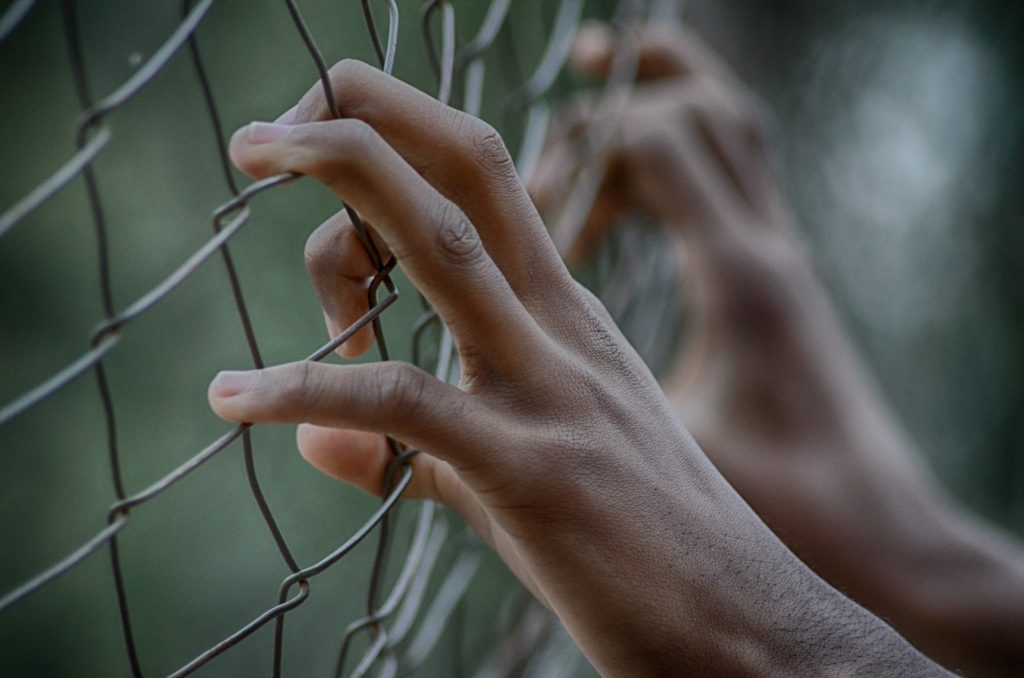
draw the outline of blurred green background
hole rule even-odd
[[[907,429],[946,486],[968,506],[1018,535],[1024,535],[1024,241],[1020,226],[1024,119],[1024,11],[1017,3],[902,0],[896,2],[707,0],[687,2],[685,16],[774,110],[779,164],[809,245],[847,321]],[[171,671],[269,607],[286,572],[248,491],[238,443],[132,517],[119,543],[143,668],[156,675]],[[114,138],[95,165],[109,226],[115,302],[121,309],[160,280],[211,236],[210,211],[227,199],[209,122],[188,55],[183,51],[136,99],[108,119]],[[106,364],[113,392],[126,487],[138,491],[228,430],[207,408],[204,389],[216,370],[249,365],[222,264],[215,257],[149,314],[132,323]],[[96,381],[89,374],[0,430],[0,591],[7,591],[63,556],[101,528],[113,496]],[[0,241],[0,402],[7,403],[80,355],[101,315],[94,236],[82,183],[78,180]],[[22,26],[0,46],[0,210],[20,199],[71,155],[78,110],[56,1],[41,0]],[[338,208],[332,196],[309,181],[256,197],[252,220],[231,244],[265,360],[275,364],[303,357],[325,340],[321,316],[303,267],[302,249],[307,234]],[[64,577],[0,617],[0,673],[14,676],[127,675],[107,554],[101,551]],[[226,128],[277,117],[313,82],[316,74],[282,3],[218,1],[197,34]],[[300,564],[312,563],[345,539],[374,508],[375,501],[320,475],[295,454],[292,427],[262,426],[254,431],[258,471],[271,506]],[[79,2],[88,73],[95,93],[109,93],[158,47],[179,22],[179,2],[108,0]],[[285,675],[322,675],[331,671],[343,627],[362,612],[372,541],[313,582],[310,600],[287,617]],[[422,673],[456,675],[471,671],[495,640],[500,603],[514,586],[500,564],[489,555],[464,607]],[[519,64],[504,47],[490,56],[485,114],[516,147],[520,130],[500,115],[503,97],[538,57],[557,2],[514,1],[509,30]],[[351,56],[373,61],[358,2],[299,2],[328,62]],[[428,91],[434,89],[420,34],[417,2],[399,2],[404,12],[396,74]],[[271,632],[269,626],[212,663],[201,675],[261,675],[269,670]],[[384,318],[394,355],[408,359],[408,331],[420,308],[412,293]],[[455,1],[459,38],[473,35],[488,3]],[[400,556],[414,510],[404,510],[395,553]],[[585,12],[607,17],[611,2],[593,2]],[[579,83],[563,77],[554,95],[567,96]]]

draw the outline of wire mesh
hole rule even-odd
[[[106,549],[129,668],[134,676],[144,675],[145,648],[137,641],[118,538],[131,522],[132,512],[198,472],[206,464],[240,440],[249,489],[288,573],[281,583],[274,604],[170,673],[180,677],[194,672],[266,626],[273,626],[271,670],[275,677],[282,673],[287,615],[310,598],[310,582],[350,554],[375,531],[379,540],[365,586],[365,614],[346,626],[337,650],[336,675],[365,675],[373,669],[386,676],[414,671],[428,656],[467,589],[480,560],[477,543],[461,534],[451,535],[447,517],[432,502],[420,502],[412,536],[399,555],[392,526],[400,497],[412,479],[411,459],[417,452],[389,438],[392,458],[382,482],[382,501],[353,534],[314,564],[300,565],[274,516],[257,475],[250,424],[237,425],[141,490],[129,491],[124,480],[114,395],[104,364],[135,320],[154,309],[210,260],[220,257],[253,367],[262,369],[264,361],[229,243],[251,221],[253,203],[300,177],[289,173],[238,187],[230,167],[223,125],[197,35],[215,0],[182,1],[180,22],[151,56],[107,95],[97,96],[90,81],[77,0],[60,0],[64,36],[81,113],[75,132],[75,150],[49,177],[0,214],[0,240],[51,199],[78,181],[85,187],[96,246],[97,279],[103,316],[80,356],[0,409],[0,427],[8,424],[92,371],[105,424],[107,462],[115,496],[104,527],[68,554],[0,598],[0,615]],[[97,163],[114,136],[106,118],[134,98],[176,59],[189,60],[214,137],[224,183],[232,197],[212,211],[212,236],[160,282],[125,306],[116,304],[111,280],[110,241],[106,208],[97,180]],[[485,56],[495,49],[504,30],[507,45],[515,45],[507,25],[511,0],[492,0],[476,33],[460,45],[456,35],[455,1],[431,0],[419,3],[419,16],[429,59],[437,79],[437,99],[449,104],[459,81],[464,111],[480,115],[486,71]],[[522,131],[517,166],[524,177],[532,171],[543,145],[551,114],[547,97],[565,63],[585,6],[583,0],[559,0],[540,62],[507,97],[505,124]],[[598,103],[599,120],[580,160],[582,168],[556,228],[561,239],[573,238],[602,182],[603,153],[636,75],[636,54],[628,48],[616,56],[611,75]],[[318,362],[369,325],[382,360],[391,358],[380,318],[400,297],[393,277],[394,259],[382,260],[356,212],[345,207],[377,272],[368,288],[369,311],[305,359]],[[432,368],[439,379],[458,380],[458,366],[450,336],[424,301],[424,313],[412,330],[412,363]],[[401,19],[409,13],[394,0],[360,0],[365,25],[381,70],[393,72]],[[296,0],[283,0],[296,31],[308,51],[333,116],[340,117],[325,60]],[[628,32],[649,12],[662,12],[673,3],[621,0],[615,11],[615,25]],[[0,15],[0,43],[15,33],[36,4],[33,0],[17,0]],[[452,565],[434,591],[428,585],[446,543],[458,551]],[[397,577],[385,593],[385,571],[390,561],[400,562]],[[355,639],[368,636],[368,647],[360,657],[352,657]],[[436,346],[427,347],[425,338],[431,328],[441,336]]]

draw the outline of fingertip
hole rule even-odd
[[[577,72],[584,75],[602,75],[607,69],[608,63],[611,57],[613,45],[613,35],[608,25],[600,22],[590,22],[581,27],[574,42],[570,59],[573,69]]]
[[[318,451],[323,447],[323,441],[326,435],[331,429],[326,428],[307,423],[302,423],[297,426],[296,431],[296,445],[302,457],[315,466],[313,459],[317,457]]]
[[[249,124],[240,128],[233,133],[228,145],[229,156],[233,164],[240,170],[249,176],[254,178],[258,176],[258,169],[254,164],[250,145],[247,140]]]
[[[304,423],[298,426],[296,432],[296,444],[299,452],[305,461],[321,472],[336,478],[344,480],[337,470],[336,458],[339,453],[344,453],[344,450],[339,450],[338,442],[333,439],[338,430],[317,426],[312,424]]]
[[[232,397],[240,394],[252,387],[258,373],[257,371],[250,370],[248,371],[222,371],[217,374],[212,383],[211,386],[217,396],[223,398]]]
[[[354,337],[337,348],[337,352],[341,357],[350,360],[358,359],[365,351],[365,349],[359,350],[353,346]]]
[[[366,353],[373,344],[374,338],[372,325],[366,325],[335,349],[336,353],[340,356],[347,359],[357,359]],[[324,316],[328,334],[332,339],[338,337],[344,329],[325,311]]]
[[[233,403],[234,399],[252,388],[258,374],[258,371],[221,371],[214,377],[208,388],[208,401],[215,414],[227,421],[240,421]]]
[[[364,355],[371,347],[374,341],[374,336],[372,326],[368,326],[361,329],[346,342],[339,347],[339,351],[342,356],[348,359],[356,359]]]
[[[305,423],[298,426],[296,433],[296,443],[301,456],[316,469],[332,477],[352,484],[374,494],[379,484],[380,475],[388,459],[386,445],[383,436],[366,432],[326,427]]]
[[[266,153],[262,147],[284,140],[297,128],[292,125],[254,121],[236,130],[229,141],[229,155],[233,163],[242,171],[251,177],[259,178],[272,172],[266,158]]]

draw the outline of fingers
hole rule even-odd
[[[638,208],[666,221],[707,222],[703,210],[730,202],[728,194],[718,188],[722,180],[732,181],[741,198],[750,200],[746,184],[758,177],[745,166],[733,167],[737,159],[730,135],[740,134],[733,124],[745,100],[729,72],[697,38],[672,25],[649,25],[635,38],[637,45],[626,44],[606,25],[594,22],[580,29],[571,58],[576,69],[588,75],[607,76],[618,53],[624,49],[638,49],[638,74],[641,79],[654,80],[637,89],[619,125],[620,131],[607,152],[606,174],[589,213],[558,224],[569,228],[555,233],[557,246],[570,263],[584,259],[618,217],[628,210]],[[576,106],[562,132],[550,144],[529,187],[540,209],[558,214],[559,208],[551,208],[572,192],[587,128],[594,124],[594,105]],[[668,133],[671,138],[663,141],[677,153],[699,142],[698,156],[705,167],[677,169],[670,175],[647,171],[644,166],[655,164],[666,170],[666,151],[649,142]],[[711,197],[691,196],[693,185],[676,185],[695,170],[703,175],[699,181],[717,194]],[[640,183],[673,187],[656,201],[650,201],[651,192]],[[641,150],[639,157],[629,157],[632,150]],[[661,159],[646,156],[650,153],[661,153]],[[721,127],[726,127],[725,139],[721,140]],[[707,113],[711,122],[700,119]],[[717,118],[728,118],[724,125]]]
[[[594,116],[596,105],[592,97],[584,94],[577,97],[559,113],[546,141],[544,149],[534,169],[527,179],[527,190],[541,214],[559,207],[564,200],[579,169],[587,133]]]
[[[377,271],[346,213],[341,210],[313,232],[308,239],[305,248],[305,263],[324,312],[329,335],[334,338],[369,310],[369,283]],[[373,328],[369,324],[336,349],[345,358],[355,358],[363,354],[373,343]],[[390,255],[382,243],[376,242],[377,248],[384,260]],[[373,238],[372,229],[368,228],[369,233]]]
[[[571,237],[569,242],[559,242],[560,233],[556,231],[554,236],[567,264],[579,264],[599,244],[602,237],[629,208],[626,196],[627,182],[621,171],[617,160],[613,159],[605,171],[601,186],[581,227]],[[565,200],[572,190],[579,162],[578,151],[571,143],[556,143],[549,147],[539,161],[530,183],[530,192],[539,210],[550,218],[555,219]]]
[[[290,126],[254,122],[234,135],[229,146],[234,163],[255,178],[288,172],[299,172],[319,179],[372,224],[400,264],[446,322],[462,348],[485,344],[494,358],[515,353],[543,341],[538,329],[483,246],[474,226],[456,205],[439,194],[366,123],[349,119]]]
[[[385,437],[375,433],[303,424],[297,427],[296,435],[298,450],[310,464],[326,474],[355,486],[371,494],[381,495],[388,465],[394,460],[394,454]],[[449,464],[427,454],[419,454],[409,459],[414,475],[403,497],[435,500],[450,506],[466,517],[475,514],[475,500]]]
[[[631,179],[630,188],[632,201],[643,206],[658,219],[676,229],[691,244],[697,246],[711,246],[732,234],[733,229],[742,221],[742,207],[733,196],[722,171],[697,129],[692,124],[682,125],[667,121],[652,121],[650,125],[629,128],[623,139],[623,160]]]
[[[477,449],[474,431],[486,429],[491,423],[487,414],[469,395],[407,363],[393,362],[341,366],[299,362],[260,370],[220,373],[211,384],[208,393],[211,406],[218,416],[229,421],[256,423],[305,423],[392,435],[417,448],[442,452],[457,464],[474,455]]]
[[[629,212],[640,212],[698,239],[720,235],[734,223],[749,201],[746,183],[755,172],[733,166],[747,160],[729,141],[737,114],[735,103],[715,83],[702,79],[692,79],[680,82],[648,85],[637,93],[621,121],[613,146],[608,151],[606,173],[590,212],[562,248],[570,262],[585,258],[616,220]],[[530,187],[541,209],[559,210],[574,181],[581,150],[567,137],[553,143],[542,158]]]
[[[331,69],[330,76],[341,116],[366,122],[439,193],[460,207],[470,221],[478,226],[485,247],[511,286],[529,307],[533,300],[549,298],[550,286],[559,283],[570,284],[569,278],[525,190],[519,181],[512,160],[499,135],[486,123],[442,104],[428,95],[361,62],[344,60]],[[281,117],[291,124],[328,120],[331,116],[321,86],[313,86],[296,107]]]
[[[772,184],[768,176],[763,146],[763,114],[757,100],[740,84],[727,66],[695,35],[675,25],[649,25],[640,35],[638,74],[641,79],[684,78],[682,83],[666,85],[689,90],[687,106],[691,114],[686,117],[694,122],[727,179],[733,182],[739,194],[755,209],[766,211],[771,208]],[[573,65],[584,74],[606,76],[617,51],[626,48],[606,24],[594,23],[582,28],[573,47]]]
[[[774,182],[760,140],[758,121],[719,90],[716,104],[713,92],[699,100],[695,108],[694,123],[697,132],[716,164],[724,181],[729,184],[734,194],[741,198],[752,213],[763,218],[770,217],[777,209],[777,195]]]
[[[697,182],[706,184],[711,202],[720,216],[732,213],[764,210],[765,194],[771,183],[764,158],[759,149],[749,144],[750,129],[755,125],[755,116],[748,107],[745,99],[719,81],[706,78],[694,78],[681,83],[657,85],[647,100],[638,102],[623,125],[626,160],[639,168],[657,155],[676,155],[675,160],[692,165],[691,174],[707,175]],[[671,143],[662,147],[658,129],[663,127],[678,130],[674,136],[684,145],[676,149]],[[662,175],[669,179],[668,186],[672,189],[671,175]]]
[[[388,466],[395,456],[385,437],[379,434],[353,430],[324,427],[303,423],[297,427],[296,440],[300,453],[312,465],[324,473],[355,486],[370,494],[381,496]],[[404,496],[408,498],[421,498],[446,502],[442,489],[437,486],[437,474],[453,474],[450,466],[428,455],[415,455],[410,461],[414,472],[412,480]]]
[[[324,427],[308,424],[302,424],[297,427],[296,440],[300,452],[307,461],[323,473],[353,485],[370,494],[379,495],[384,491],[383,484],[387,467],[393,455],[385,437],[379,434],[353,430]],[[436,459],[423,455],[418,455],[411,460],[414,470],[413,480],[404,495],[408,498],[437,499],[436,492],[424,483],[423,467]]]
[[[316,468],[326,474],[355,486],[373,495],[381,496],[388,466],[395,458],[385,438],[378,434],[352,430],[322,427],[310,424],[302,424],[296,429],[297,444],[303,457]],[[451,465],[427,454],[418,454],[410,459],[413,475],[403,497],[435,500],[449,506],[462,516],[470,526],[494,547],[493,527],[488,514]]]
[[[683,77],[695,74],[703,74],[729,81],[733,79],[729,70],[698,37],[676,25],[659,25],[646,26],[638,37],[638,77],[643,80]],[[583,26],[577,36],[571,55],[571,65],[580,74],[597,77],[604,77],[609,73],[616,51],[626,47],[619,43],[609,25],[599,22],[592,22]]]

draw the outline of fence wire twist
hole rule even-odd
[[[254,200],[299,177],[291,174],[267,178],[242,188],[236,184],[229,161],[225,134],[196,34],[215,0],[183,0],[180,23],[148,60],[109,94],[97,98],[89,81],[76,0],[61,0],[63,29],[81,113],[74,152],[53,174],[0,215],[0,239],[74,181],[84,182],[95,236],[102,319],[79,358],[0,409],[2,427],[92,370],[105,422],[108,463],[116,500],[106,513],[106,526],[64,558],[0,598],[0,614],[28,598],[105,547],[109,555],[127,657],[132,675],[143,676],[142,655],[135,637],[117,538],[136,508],[160,496],[240,439],[249,488],[289,575],[281,582],[274,605],[173,672],[174,677],[188,675],[270,623],[274,624],[272,673],[281,675],[286,615],[309,598],[311,580],[339,562],[377,529],[378,541],[367,587],[365,615],[346,626],[338,651],[335,674],[364,675],[376,666],[383,677],[410,671],[424,661],[466,590],[480,559],[475,540],[450,537],[446,517],[430,502],[422,502],[397,578],[386,596],[382,590],[398,500],[412,479],[411,458],[418,452],[388,438],[393,457],[386,470],[380,505],[353,534],[319,561],[304,567],[297,562],[266,500],[256,470],[249,424],[238,425],[142,490],[131,493],[124,486],[113,395],[104,364],[132,322],[155,307],[205,263],[220,254],[253,367],[265,366],[228,242],[248,224]],[[112,140],[105,118],[137,96],[186,47],[213,132],[224,181],[233,198],[212,211],[212,236],[162,281],[119,311],[114,300],[105,209],[93,165]],[[462,110],[480,115],[486,68],[484,58],[507,29],[511,0],[492,0],[475,35],[458,45],[453,0],[421,1],[419,18],[437,83],[437,98],[448,105],[457,80],[462,81]],[[540,63],[507,98],[505,124],[521,124],[522,140],[516,164],[524,177],[532,171],[543,145],[551,113],[546,97],[564,66],[583,11],[583,0],[560,0]],[[635,49],[622,49],[614,58],[611,76],[598,100],[597,117],[580,157],[580,171],[556,227],[556,240],[564,244],[576,236],[603,181],[603,157],[630,92],[637,68]],[[392,275],[395,261],[382,259],[355,211],[345,208],[377,272],[368,287],[369,311],[306,359],[319,362],[366,326],[371,326],[382,361],[390,357],[379,318],[399,297]],[[412,363],[433,366],[438,379],[457,380],[458,368],[450,335],[424,301],[425,312],[412,329]],[[394,0],[360,0],[365,23],[381,70],[393,72],[401,11]],[[283,1],[317,71],[330,112],[340,118],[326,63],[296,1]],[[620,297],[617,314],[622,318],[646,268],[615,264],[607,277]],[[618,30],[628,31],[649,13],[664,12],[674,3],[621,0],[615,14]],[[36,4],[34,0],[16,0],[0,17],[0,43],[14,33]],[[459,555],[428,603],[428,583],[445,543],[453,543]],[[349,668],[353,639],[369,633],[369,649]],[[437,349],[427,356],[424,339],[430,327],[441,333]],[[640,323],[657,322],[669,301],[660,300]],[[387,17],[383,37],[374,10]],[[666,273],[663,267],[655,271],[656,282],[663,286]]]

